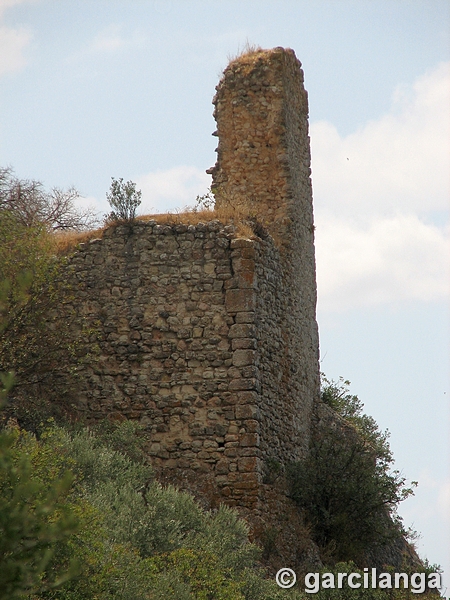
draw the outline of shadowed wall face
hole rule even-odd
[[[171,225],[140,221],[109,227],[101,238],[79,248],[72,258],[68,271],[75,290],[74,304],[97,331],[98,355],[85,366],[81,384],[83,389],[78,408],[90,421],[105,417],[139,419],[148,434],[148,451],[160,478],[190,490],[211,503],[222,502],[264,513],[261,493],[266,465],[297,460],[307,451],[313,403],[319,396],[318,342],[315,314],[316,293],[306,96],[300,64],[291,50],[276,49],[243,56],[227,67],[215,98],[219,137],[218,163],[212,170],[218,205],[236,202],[240,210],[255,221],[258,234],[249,240],[238,236],[234,227],[215,220],[194,225],[181,224],[179,215]]]

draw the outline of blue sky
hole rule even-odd
[[[450,588],[450,482],[448,341],[450,148],[450,3],[439,0],[296,0],[241,1],[0,0],[0,166],[12,165],[19,177],[40,179],[47,187],[76,185],[86,200],[104,214],[108,209],[105,197],[112,176],[135,180],[143,192],[143,212],[164,211],[192,204],[197,194],[206,192],[210,180],[204,171],[215,163],[211,98],[222,71],[247,41],[264,47],[291,46],[303,64],[309,96],[313,178],[322,370],[331,378],[345,377],[382,429],[389,428],[397,466],[409,480],[419,480],[416,496],[400,507],[406,523],[422,533],[418,552],[446,568],[446,584]]]

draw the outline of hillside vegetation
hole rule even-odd
[[[136,424],[127,421],[116,427],[106,422],[94,428],[72,423],[45,397],[45,381],[57,379],[60,370],[73,370],[76,395],[77,348],[69,333],[53,326],[52,309],[69,293],[60,278],[65,258],[57,252],[59,242],[55,232],[62,228],[64,213],[52,222],[49,211],[56,196],[62,205],[62,191],[47,194],[40,186],[18,181],[7,168],[0,173],[0,600],[93,600],[119,599],[128,600],[275,600],[279,598],[307,599],[302,582],[291,590],[280,589],[261,567],[262,550],[249,541],[247,525],[234,510],[223,506],[215,511],[203,510],[191,495],[157,483],[145,454],[143,434]],[[380,432],[373,420],[363,415],[360,401],[349,394],[345,382],[338,384],[324,380],[322,399],[354,433],[354,444],[344,444],[338,433],[322,428],[320,435],[312,437],[310,457],[301,464],[280,466],[289,473],[292,496],[297,502],[321,554],[323,571],[361,572],[370,549],[404,533],[395,509],[412,491],[398,472],[391,469],[393,460],[385,434]],[[411,597],[408,590],[351,589],[346,585],[341,589],[317,591],[320,600],[327,598],[401,598]],[[74,212],[72,189],[66,206],[73,221],[64,228],[75,232],[90,224]],[[34,204],[38,209],[28,218],[23,209]],[[436,567],[415,565],[427,573]]]

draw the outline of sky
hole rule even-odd
[[[143,191],[141,213],[173,211],[194,203],[197,195],[206,193],[211,179],[205,172],[216,160],[211,98],[225,66],[248,43],[265,47],[292,47],[302,63],[309,97],[316,246],[321,369],[330,378],[344,377],[383,431],[388,428],[396,465],[407,479],[420,482],[415,495],[399,507],[405,523],[422,534],[416,543],[420,555],[443,567],[446,596],[450,596],[450,425],[449,350],[450,48],[450,3],[446,0],[131,0],[0,0],[0,166],[13,166],[18,177],[41,180],[47,188],[75,186],[84,198],[79,205],[91,205],[103,215],[109,208],[105,198],[112,177],[130,179]]]

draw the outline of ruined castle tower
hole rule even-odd
[[[318,337],[315,315],[316,293],[307,95],[303,87],[303,73],[293,51],[276,48],[269,51],[250,52],[234,60],[225,71],[214,100],[219,140],[217,164],[211,169],[218,208],[209,221],[189,225],[180,214],[165,223],[145,219],[108,227],[100,238],[80,245],[70,260],[69,271],[75,293],[74,304],[96,331],[98,353],[86,363],[81,379],[82,392],[76,408],[90,421],[104,417],[138,419],[148,435],[148,451],[159,477],[189,489],[212,504],[223,503],[261,512],[261,488],[267,466],[298,459],[307,451],[313,403],[319,396]],[[243,237],[235,225],[239,218],[253,224],[255,234]],[[234,224],[221,220],[221,212],[235,213]]]
[[[249,215],[260,227],[260,234],[265,241],[252,242],[252,250],[247,253],[257,261],[235,262],[239,270],[248,269],[247,281],[252,283],[248,292],[238,289],[228,292],[231,297],[252,296],[255,309],[252,319],[258,333],[254,356],[259,375],[260,447],[262,454],[283,462],[299,458],[307,445],[312,401],[318,396],[318,336],[315,316],[316,290],[313,217],[307,94],[303,86],[303,72],[293,50],[276,48],[269,51],[250,52],[233,61],[225,71],[214,98],[217,133],[219,138],[217,163],[208,172],[212,174],[217,206],[231,205]],[[235,319],[242,319],[243,315],[236,311]]]

